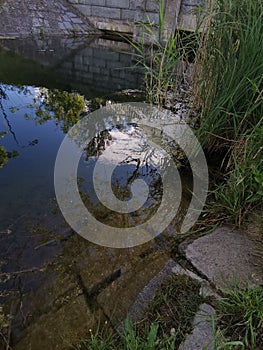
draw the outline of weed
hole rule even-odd
[[[201,46],[196,59],[196,83],[195,88],[201,108],[201,123],[199,131],[200,140],[211,150],[219,150],[223,147],[233,146],[235,141],[254,127],[258,122],[263,113],[262,95],[263,81],[263,64],[261,50],[263,43],[263,24],[261,20],[263,13],[263,4],[261,0],[252,1],[240,0],[217,0],[212,12],[208,29],[203,35]]]
[[[259,285],[252,288],[247,287],[243,289],[236,284],[234,286],[222,290],[225,296],[224,298],[219,299],[217,308],[219,317],[219,325],[223,332],[224,336],[233,341],[239,341],[245,344],[246,348],[253,350],[263,344],[263,290]]]
[[[163,282],[159,289],[158,289],[154,298],[146,311],[147,317],[147,322],[150,323],[158,322],[159,326],[158,335],[160,339],[164,338],[168,339],[171,334],[171,329],[173,334],[175,347],[180,345],[186,334],[190,332],[192,328],[192,320],[199,306],[205,299],[199,294],[200,284],[196,281],[187,276],[172,276]],[[139,332],[141,327],[143,332],[145,330],[140,323],[138,328]]]
[[[196,33],[189,34],[186,42],[183,37],[178,31],[175,35],[171,34],[163,37],[164,31],[164,10],[165,12],[164,0],[160,2],[158,32],[156,35],[156,26],[149,21],[148,23],[139,23],[142,35],[136,43],[126,38],[134,50],[133,56],[136,63],[135,67],[142,67],[144,71],[144,80],[146,93],[148,102],[156,104],[159,106],[173,106],[177,90],[184,80],[184,69],[181,68],[187,65],[187,58],[194,49],[196,45]]]
[[[187,333],[191,331],[193,318],[199,306],[204,299],[199,293],[200,288],[200,284],[196,281],[187,276],[172,276],[164,281],[157,291],[155,296],[145,313],[145,317],[140,321],[133,325],[129,319],[125,321],[124,331],[121,334],[109,335],[98,332],[88,340],[82,341],[83,349],[100,350],[109,349],[132,350],[173,350],[178,347],[183,340]]]
[[[42,40],[43,42],[44,38],[44,29],[41,25],[39,28],[39,36],[40,40]]]
[[[214,200],[209,208],[214,212],[221,212],[225,219],[240,226],[248,216],[250,212],[261,205],[263,193],[263,165],[262,161],[263,123],[263,64],[261,50],[263,43],[263,23],[261,19],[263,15],[263,4],[261,0],[252,1],[240,0],[217,0],[211,10],[209,20],[209,26],[203,34],[196,59],[194,80],[196,103],[200,109],[200,127],[197,133],[200,140],[209,155],[220,154],[223,159],[218,166],[224,174],[224,181],[214,185]]]

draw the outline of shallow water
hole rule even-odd
[[[86,42],[68,39],[50,38],[45,41],[28,39],[2,42],[0,52],[0,131],[2,136],[0,143],[11,156],[0,170],[0,264],[1,268],[0,301],[4,307],[4,312],[12,316],[11,343],[17,343],[26,328],[31,327],[42,313],[51,314],[59,309],[57,300],[75,288],[83,293],[86,287],[91,298],[87,302],[90,309],[97,305],[108,313],[101,301],[104,289],[110,287],[112,282],[122,276],[121,282],[127,307],[131,304],[138,288],[143,286],[169,257],[169,244],[165,238],[174,235],[187,206],[191,184],[191,174],[185,173],[183,177],[184,194],[178,216],[166,230],[166,234],[139,247],[121,250],[101,247],[90,243],[74,233],[62,217],[56,203],[53,177],[55,160],[60,145],[67,131],[88,112],[98,108],[110,99],[114,102],[120,102],[143,99],[141,95],[131,94],[130,90],[118,94],[125,89],[139,89],[141,82],[141,73],[125,67],[134,65],[130,56],[123,53],[126,44],[97,38]],[[117,125],[97,134],[84,150],[78,168],[79,189],[86,207],[101,222],[114,227],[126,227],[135,226],[147,220],[158,208],[163,189],[161,180],[156,169],[144,160],[145,154],[138,155],[138,148],[152,135],[136,125]],[[114,152],[121,152],[116,146],[124,138],[135,144],[133,153],[122,148],[127,160],[115,168],[111,184],[114,194],[121,200],[127,200],[131,198],[130,185],[134,179],[144,179],[149,187],[149,196],[142,208],[134,213],[120,215],[102,205],[94,191],[92,174],[97,160],[103,158],[106,163],[112,161]],[[130,284],[138,269],[142,271],[140,284],[132,290]],[[106,306],[111,310],[117,307],[113,301]],[[120,316],[124,305],[119,305]]]

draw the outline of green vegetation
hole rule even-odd
[[[164,16],[165,2],[162,0],[160,5],[159,16],[159,25],[157,30],[155,25],[149,21],[147,24],[139,23],[142,34],[138,42],[133,42],[128,40],[134,50],[133,56],[136,62],[135,67],[142,67],[145,73],[144,78],[145,87],[147,100],[151,103],[157,104],[159,106],[172,107],[175,100],[178,87],[184,82],[184,69],[181,62],[187,63],[185,59],[194,53],[195,47],[196,33],[188,34],[187,39],[178,32],[174,35],[167,35],[164,38]]]
[[[183,340],[186,334],[192,331],[192,320],[199,306],[205,299],[199,294],[200,284],[196,281],[187,276],[173,276],[163,281],[160,287],[157,291],[153,300],[148,307],[141,321],[132,326],[131,320],[126,320],[124,326],[124,330],[119,334],[104,330],[95,332],[95,334],[91,333],[89,339],[83,340],[79,348],[85,350],[101,350],[105,349],[138,350],[172,350],[177,348]]]
[[[197,135],[208,157],[218,160],[213,172],[213,180],[205,221],[205,231],[208,223],[212,226],[222,221],[234,223],[239,226],[245,223],[251,213],[262,212],[263,182],[263,64],[262,56],[263,38],[263,4],[261,0],[250,1],[242,0],[216,0],[205,19],[206,30],[201,33],[190,34],[187,41],[181,34],[168,38],[164,43],[161,35],[163,27],[163,9],[160,10],[160,26],[158,36],[151,24],[142,26],[144,32],[139,43],[132,43],[135,53],[136,65],[145,68],[145,85],[148,101],[164,107],[171,106],[178,86],[184,82],[184,77],[179,68],[182,60],[187,67],[194,54],[193,73],[191,77],[194,112],[199,116]],[[173,281],[168,285],[158,291],[143,321],[133,326],[127,320],[123,335],[109,336],[110,345],[103,347],[104,337],[98,332],[93,339],[94,348],[90,346],[92,339],[86,341],[84,349],[175,349],[191,329],[191,322],[193,315],[201,301],[186,288],[180,300],[179,286]],[[211,319],[214,331],[214,350],[224,349],[235,350],[243,349],[254,350],[261,348],[263,341],[263,291],[261,287],[245,288],[235,285],[221,291],[224,297],[215,303],[218,315],[217,319]],[[156,39],[147,47],[145,38],[146,34]],[[185,284],[180,280],[180,286]]]
[[[198,129],[196,133],[209,159],[217,158],[218,162],[216,172],[220,174],[213,185],[210,197],[211,201],[209,206],[210,216],[217,217],[217,222],[222,220],[240,225],[245,221],[252,210],[261,209],[263,190],[263,151],[262,147],[263,135],[263,65],[262,57],[263,37],[263,23],[261,19],[263,15],[263,4],[261,0],[252,1],[240,0],[216,0],[203,19],[206,30],[187,35],[178,33],[163,40],[164,24],[164,1],[161,2],[159,18],[159,31],[150,23],[142,26],[142,37],[138,43],[132,43],[135,53],[136,65],[143,67],[145,71],[145,85],[148,101],[164,107],[172,109],[177,96],[178,87],[184,85],[189,78],[187,71],[190,61],[194,61],[193,72],[191,76],[191,88],[188,92],[193,106],[188,115],[198,115]],[[152,42],[146,42],[146,37],[151,38]]]
[[[5,146],[0,145],[0,168],[3,168],[4,166],[8,161],[8,153],[4,147]]]
[[[218,313],[218,323],[223,335],[233,341],[239,341],[243,343],[245,349],[259,349],[263,342],[263,289],[258,286],[251,288],[246,287],[242,289],[237,285],[223,290],[225,297],[219,300],[217,305]]]
[[[157,291],[153,300],[148,307],[140,321],[133,325],[130,320],[126,320],[124,324],[124,330],[120,333],[114,332],[105,327],[101,330],[97,330],[94,334],[91,331],[89,338],[82,341],[80,345],[73,349],[90,350],[109,350],[171,350],[177,349],[187,334],[191,332],[193,318],[198,309],[200,304],[207,300],[199,294],[200,287],[199,283],[184,275],[182,276],[173,276],[164,281]],[[236,284],[221,290],[224,297],[216,301],[212,301],[217,312],[217,317],[211,317],[211,322],[214,332],[214,350],[238,350],[242,349],[253,350],[259,349],[263,341],[263,291],[261,287],[243,288]],[[205,344],[203,350],[206,350],[210,344]]]
[[[159,336],[169,338],[169,337],[173,328],[174,346],[178,347],[183,340],[186,334],[191,332],[192,328],[192,321],[194,316],[197,311],[199,306],[205,299],[199,294],[200,287],[200,283],[185,275],[179,276],[173,276],[164,281],[155,296],[146,313],[147,315],[147,321],[153,323],[158,321],[159,327]]]
[[[42,124],[51,119],[56,119],[57,124],[61,125],[61,128],[65,134],[68,132],[69,128],[76,124],[80,119],[81,114],[85,112],[86,108],[86,103],[84,97],[76,93],[70,93],[66,91],[61,91],[57,89],[43,89],[41,92],[41,96],[35,100],[35,105],[31,106],[36,108],[35,116],[34,118],[38,124]],[[27,118],[31,119],[31,116],[27,116]]]
[[[263,163],[262,159],[263,129],[263,65],[261,48],[263,47],[263,23],[261,19],[263,15],[263,3],[259,0],[254,1],[218,0],[211,14],[210,21],[207,31],[203,35],[196,61],[195,74],[195,97],[200,110],[200,127],[198,131],[199,138],[210,157],[221,155],[221,162],[219,166],[223,175],[223,181],[215,184],[213,208],[222,213],[225,220],[241,225],[252,210],[261,206],[263,191]]]

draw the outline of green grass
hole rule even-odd
[[[186,276],[174,276],[164,281],[157,291],[153,300],[140,321],[133,325],[130,320],[126,320],[124,326],[124,330],[120,333],[107,329],[98,330],[95,334],[91,332],[89,337],[73,349],[90,350],[172,350],[177,349],[187,334],[191,333],[193,318],[199,307],[199,305],[206,300],[199,295],[200,284]],[[260,286],[250,287],[247,286],[243,288],[236,283],[221,290],[222,298],[212,302],[216,310],[216,315],[211,318],[213,333],[214,350],[258,350],[263,343],[263,290]],[[202,350],[206,350],[211,344],[207,344]]]
[[[262,58],[263,36],[263,23],[261,19],[263,15],[263,4],[261,0],[250,1],[242,0],[217,0],[210,16],[210,24],[207,31],[203,33],[196,59],[194,83],[196,105],[199,109],[200,115],[200,126],[198,132],[198,136],[209,157],[219,156],[218,170],[223,174],[223,181],[216,182],[213,187],[214,199],[209,207],[215,217],[219,211],[224,220],[240,226],[248,217],[251,212],[256,209],[262,210],[263,180],[262,146],[263,142],[263,62]]]
[[[233,341],[239,341],[243,343],[246,349],[259,349],[263,342],[263,289],[258,286],[251,288],[247,287],[242,289],[237,284],[229,288],[223,289],[225,297],[219,300],[217,305],[219,326],[224,336]]]
[[[119,333],[102,330],[90,335],[88,339],[82,341],[79,349],[86,350],[102,350],[106,349],[119,350],[173,350],[177,348],[184,339],[187,333],[191,332],[192,328],[192,320],[199,306],[205,299],[199,294],[200,284],[196,281],[187,276],[172,276],[163,282],[157,291],[153,300],[148,307],[141,319],[138,323],[132,324],[129,320],[125,320],[124,331]]]
[[[141,40],[136,43],[130,42],[134,49],[134,55],[137,66],[143,67],[145,74],[145,86],[148,102],[164,107],[172,109],[177,96],[178,87],[185,83],[185,71],[180,71],[181,61],[187,66],[189,62],[189,57],[194,58],[195,63],[192,77],[194,106],[194,114],[189,111],[189,115],[199,115],[199,124],[197,135],[209,158],[218,157],[217,172],[221,172],[220,181],[216,181],[212,187],[213,200],[208,207],[213,216],[222,220],[233,223],[239,226],[246,221],[252,211],[256,209],[262,210],[263,180],[262,148],[263,138],[263,62],[262,58],[263,36],[263,2],[259,0],[215,0],[214,4],[204,18],[206,25],[206,31],[185,35],[177,32],[174,36],[170,36],[163,40],[164,18],[163,1],[160,6],[158,35],[155,28],[151,23],[141,24],[142,28]],[[151,44],[146,38],[152,38]]]
[[[263,85],[263,62],[262,58],[263,36],[263,24],[261,19],[263,15],[263,4],[261,0],[217,0],[210,21],[209,29],[203,35],[201,46],[197,58],[196,73],[198,77],[196,81],[196,92],[198,96],[201,109],[201,123],[199,131],[200,138],[210,150],[214,149],[219,150],[226,146],[232,146],[234,141],[244,134],[253,129],[263,115],[262,93]]]
[[[135,42],[125,38],[134,49],[133,56],[135,62],[135,67],[141,67],[144,71],[144,81],[146,94],[148,102],[153,103],[159,106],[173,106],[176,96],[178,88],[184,81],[184,71],[180,68],[183,61],[187,65],[188,56],[195,51],[196,44],[194,44],[196,37],[196,33],[189,34],[186,41],[184,35],[178,32],[174,35],[168,34],[164,38],[164,16],[165,2],[162,0],[160,4],[159,15],[159,24],[158,29],[149,21],[147,24],[143,23],[137,23],[141,28],[142,34],[139,41]]]

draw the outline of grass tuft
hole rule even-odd
[[[246,349],[251,349],[253,350],[262,346],[263,342],[263,289],[257,285],[253,288],[246,287],[245,289],[241,289],[237,284],[229,288],[222,290],[225,296],[225,297],[218,301],[218,307],[219,323],[220,327],[223,331],[224,336],[233,341],[240,341],[245,344]]]

